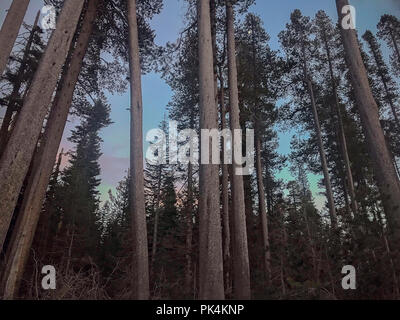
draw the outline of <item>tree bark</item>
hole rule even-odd
[[[84,57],[87,50],[95,19],[98,4],[100,0],[91,0],[85,15],[81,30],[75,46],[71,46],[73,52],[71,56],[71,62],[67,69],[65,75],[60,82],[47,123],[44,136],[38,151],[35,155],[33,161],[32,172],[29,177],[22,204],[18,217],[11,248],[7,257],[7,264],[3,278],[4,298],[9,299],[14,298],[18,291],[20,282],[22,277],[40,215],[48,184],[51,176],[64,129],[72,101],[74,89],[77,82]]]
[[[142,122],[143,112],[141,82],[141,70],[139,52],[138,29],[136,10],[136,0],[129,0],[128,5],[129,43],[129,56],[131,87],[131,147],[130,156],[131,178],[130,198],[131,204],[130,208],[132,221],[133,247],[133,266],[132,283],[133,287],[132,298],[139,300],[144,300],[149,299],[149,279],[148,256],[148,245],[145,206],[144,193],[143,159],[143,141]]]
[[[234,195],[233,202],[233,222],[235,235],[233,245],[234,273],[234,295],[235,299],[250,299],[251,295],[250,290],[250,276],[247,238],[246,221],[244,194],[243,177],[237,174],[236,170],[241,167],[237,163],[239,159],[234,159],[232,177],[231,183]],[[236,130],[241,129],[240,124],[240,116],[238,92],[236,54],[234,20],[234,10],[231,0],[226,0],[227,29],[227,42],[228,62],[230,113],[230,125],[232,133]],[[242,143],[240,141],[236,141],[234,136],[232,146]]]
[[[345,50],[347,62],[350,72],[353,86],[362,124],[367,140],[375,174],[380,192],[382,201],[389,224],[391,233],[395,242],[394,247],[398,248],[400,241],[400,184],[396,174],[391,155],[387,147],[383,131],[379,120],[378,109],[376,102],[373,97],[366,70],[362,60],[355,30],[349,29],[341,29],[342,39]],[[342,16],[341,12],[343,7],[348,4],[348,0],[336,0],[337,9],[340,21]]]
[[[211,158],[209,164],[200,164],[200,193],[199,212],[200,224],[199,228],[200,236],[200,253],[199,258],[200,270],[199,275],[200,289],[199,298],[202,300],[212,299],[219,300],[224,299],[223,263],[220,212],[219,185],[219,166],[212,164]],[[200,129],[205,130],[218,129],[218,117],[215,98],[214,75],[212,41],[210,15],[210,5],[209,0],[198,0],[198,16],[199,50],[200,124]],[[201,141],[202,145],[207,142]],[[210,149],[210,159],[212,153]]]
[[[221,185],[222,191],[222,214],[223,236],[223,249],[224,271],[224,276],[225,290],[227,294],[230,289],[230,269],[231,257],[230,250],[231,242],[230,229],[229,206],[229,173],[227,164],[222,164],[222,181]],[[224,92],[224,82],[222,78],[222,71],[220,74],[220,101],[221,123],[221,129],[223,130],[227,128],[226,119],[225,93]],[[225,145],[223,142],[222,145],[221,154],[224,155],[225,153]]]
[[[30,0],[13,0],[13,1],[9,9],[0,31],[0,45],[1,43],[0,52],[0,76],[2,76],[7,64],[10,55],[17,37],[29,4]]]
[[[9,103],[1,126],[0,133],[0,158],[2,153],[9,138],[9,129],[11,122],[13,113],[16,111],[16,100],[18,97],[19,92],[22,85],[23,79],[24,74],[27,63],[28,58],[36,31],[37,26],[40,13],[39,11],[36,17],[29,37],[25,47],[24,52],[21,63],[18,69],[16,82],[14,86],[9,99]]]
[[[48,111],[48,106],[50,102],[74,35],[85,0],[70,0],[65,3],[58,22],[57,28],[52,35],[34,78],[30,89],[26,97],[16,125],[0,161],[0,202],[0,248],[2,248],[3,244],[16,203],[19,193],[33,156],[42,127],[44,119]]]

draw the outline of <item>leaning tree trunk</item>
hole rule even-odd
[[[3,73],[17,37],[29,4],[30,0],[13,0],[10,8],[4,21],[0,31],[0,77]]]
[[[210,159],[209,164],[200,164],[200,191],[199,214],[200,224],[199,228],[200,238],[200,245],[199,262],[200,266],[199,277],[200,287],[199,298],[203,300],[211,299],[220,300],[224,298],[223,264],[220,213],[219,184],[219,166],[212,164],[212,159]],[[202,130],[207,130],[218,129],[218,117],[215,98],[213,58],[209,0],[197,0],[198,9],[199,49],[199,68],[200,110],[200,126]],[[206,146],[208,141],[201,140],[201,144]],[[212,150],[209,150],[210,158],[212,158]]]
[[[339,98],[337,88],[336,80],[334,75],[331,51],[327,40],[327,36],[324,29],[323,38],[329,67],[330,75],[334,97],[335,98],[334,105],[338,120],[338,137],[345,166],[346,175],[347,179],[347,183],[351,201],[352,208],[354,215],[357,215],[358,209],[358,205],[355,192],[353,177],[350,160],[348,152],[347,143],[344,128],[341,110],[340,109]]]
[[[319,117],[314,94],[314,90],[311,78],[308,72],[308,68],[306,58],[306,49],[304,41],[302,46],[303,68],[303,72],[304,80],[306,83],[307,89],[310,97],[312,110],[314,119],[315,133],[317,137],[317,141],[324,178],[324,182],[326,191],[326,195],[328,202],[328,206],[332,228],[335,229],[337,228],[337,218],[332,188],[327,162],[326,156],[323,144],[322,134]]]
[[[38,151],[35,155],[33,161],[32,172],[29,176],[20,211],[18,217],[13,239],[11,242],[11,247],[7,256],[7,265],[3,276],[2,287],[4,291],[4,299],[10,299],[14,298],[18,291],[20,283],[29,254],[35,232],[49,181],[52,172],[72,101],[74,89],[78,79],[84,56],[87,50],[96,15],[97,7],[99,0],[92,0],[89,5],[75,46],[71,46],[73,51],[70,64],[61,80],[54,100],[46,127],[45,132]]]
[[[131,134],[130,163],[131,170],[130,191],[130,207],[132,222],[133,245],[132,298],[139,300],[144,300],[149,299],[149,273],[147,232],[145,206],[144,193],[143,156],[143,141],[142,122],[143,112],[141,82],[141,70],[139,52],[138,27],[136,11],[136,0],[128,0],[128,7],[129,39],[129,57],[131,88]]]
[[[4,152],[0,160],[0,248],[2,248],[3,244],[22,185],[32,159],[42,127],[44,119],[48,111],[48,107],[50,102],[74,35],[85,0],[71,0],[65,2],[58,23],[57,28],[53,33],[39,66],[36,72],[29,91],[25,99],[17,122]]]
[[[348,30],[342,29],[341,32],[347,61],[351,76],[353,86],[363,128],[366,136],[373,165],[375,175],[380,192],[382,201],[389,224],[394,243],[394,247],[398,248],[400,241],[400,184],[396,174],[391,155],[387,147],[383,131],[379,120],[378,107],[372,93],[365,67],[363,63],[359,47],[355,30],[349,29]],[[350,3],[346,0],[336,0],[336,3],[339,17],[342,17],[342,8]]]
[[[27,42],[25,47],[24,52],[21,63],[18,69],[16,82],[10,95],[9,101],[5,115],[3,119],[0,131],[0,158],[1,156],[9,137],[9,129],[11,122],[13,113],[16,111],[16,101],[18,97],[20,89],[22,85],[24,75],[29,55],[35,34],[36,34],[37,30],[36,30],[40,13],[40,10],[37,15]]]
[[[306,79],[307,84],[311,100],[312,110],[314,116],[315,128],[321,161],[321,165],[323,170],[324,178],[324,182],[326,190],[326,196],[328,201],[328,205],[330,216],[331,224],[334,230],[337,226],[337,220],[336,211],[335,207],[334,202],[332,187],[330,179],[326,156],[323,146],[322,134],[319,119],[318,113],[316,105],[312,83],[310,79]]]
[[[240,166],[234,156],[233,165],[232,179],[231,183],[234,196],[232,200],[233,204],[233,222],[235,235],[233,244],[234,274],[234,297],[237,299],[250,299],[251,295],[250,290],[250,278],[248,250],[244,194],[243,176],[237,174],[237,170]],[[234,24],[234,10],[231,0],[226,0],[227,29],[227,42],[228,62],[229,84],[230,110],[230,122],[232,134],[235,130],[240,129],[240,116],[238,92],[237,74],[235,41]],[[237,145],[241,145],[241,141],[236,141],[236,137],[234,133],[232,146],[234,151]]]

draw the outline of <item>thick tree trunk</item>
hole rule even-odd
[[[391,155],[387,147],[383,131],[379,119],[378,108],[371,91],[366,70],[362,60],[355,30],[349,29],[347,30],[341,29],[342,39],[344,45],[347,61],[351,76],[356,99],[362,123],[367,140],[376,178],[380,192],[382,201],[389,224],[392,235],[395,241],[394,247],[398,248],[400,241],[400,184],[396,174]],[[342,8],[349,3],[347,0],[336,0],[337,9],[340,21],[342,18]]]
[[[3,73],[17,37],[29,4],[30,0],[13,0],[13,1],[1,28],[0,33],[0,77]]]
[[[31,87],[24,101],[23,108],[20,113],[18,120],[3,154],[0,160],[0,195],[0,248],[2,248],[3,244],[16,203],[21,188],[33,156],[42,127],[44,119],[48,111],[48,107],[50,102],[74,35],[82,10],[84,4],[84,0],[70,0],[65,3],[59,19],[57,27],[52,36],[32,82]]]
[[[237,174],[236,170],[240,167],[237,163],[239,159],[234,159],[232,177],[231,183],[234,195],[233,202],[233,222],[235,234],[233,245],[234,273],[234,295],[235,299],[250,299],[251,295],[250,290],[250,276],[248,250],[245,207],[244,203],[244,195],[243,176]],[[226,0],[227,27],[227,42],[228,62],[229,84],[230,110],[230,125],[233,136],[234,131],[240,129],[240,116],[238,92],[235,39],[234,22],[234,10],[231,0]],[[235,137],[233,137],[233,149],[242,141],[235,141]]]
[[[259,205],[259,211],[261,223],[263,244],[264,266],[264,273],[268,286],[271,282],[271,276],[272,278],[271,269],[271,256],[269,239],[268,222],[268,218],[266,209],[265,198],[265,192],[264,188],[262,168],[261,157],[261,145],[260,138],[256,134],[256,158],[257,180],[258,191]]]
[[[133,287],[132,298],[139,300],[144,300],[149,299],[149,279],[148,256],[148,245],[145,206],[144,193],[143,159],[143,141],[142,122],[143,112],[141,82],[141,70],[139,52],[138,29],[136,10],[136,0],[129,0],[128,5],[129,39],[129,56],[131,87],[131,144],[130,157],[131,177],[130,186],[131,194],[130,198],[131,204],[130,208],[132,220],[133,246],[133,272],[132,283]]]
[[[29,254],[44,199],[49,181],[57,155],[58,147],[59,147],[71,104],[75,87],[89,42],[93,27],[99,0],[94,0],[90,2],[82,27],[71,57],[70,63],[65,74],[60,83],[47,123],[44,136],[38,151],[35,155],[33,161],[32,173],[30,174],[16,225],[15,234],[10,251],[9,250],[7,265],[3,278],[4,297],[8,299],[14,298],[18,291],[19,286]]]
[[[36,34],[37,30],[36,30],[40,13],[39,11],[36,17],[29,37],[27,41],[21,63],[18,69],[16,82],[14,86],[9,99],[9,103],[1,126],[0,133],[0,158],[2,153],[9,138],[9,129],[11,122],[13,114],[16,110],[16,100],[18,97],[19,92],[22,85],[24,75],[29,55],[35,34]]]
[[[199,298],[203,300],[210,299],[214,299],[219,300],[224,298],[223,263],[220,212],[219,183],[219,166],[212,164],[211,158],[208,164],[200,164],[200,192],[199,213],[200,225],[199,229],[200,237],[200,255],[199,259],[200,269],[199,275],[200,289]],[[198,0],[199,57],[200,101],[200,126],[202,130],[218,129],[218,118],[215,98],[214,77],[213,57],[209,0]],[[205,145],[207,141],[200,141]],[[210,159],[212,154],[210,149]]]

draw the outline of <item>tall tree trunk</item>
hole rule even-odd
[[[20,89],[22,85],[24,75],[29,55],[35,34],[36,34],[37,30],[36,30],[40,13],[39,11],[36,17],[29,37],[27,41],[21,63],[18,69],[16,82],[14,86],[9,99],[9,103],[4,117],[2,123],[0,131],[0,158],[5,148],[5,146],[9,138],[9,129],[11,122],[13,113],[16,111],[16,101],[18,97]]]
[[[237,162],[234,156],[232,178],[231,183],[234,195],[233,200],[233,222],[235,235],[233,245],[234,273],[234,295],[235,299],[250,299],[251,295],[250,288],[250,278],[248,249],[246,223],[246,218],[244,202],[244,195],[243,176],[237,174],[236,170],[240,167]],[[230,110],[230,125],[232,133],[236,130],[241,129],[240,124],[240,116],[238,92],[235,39],[234,20],[234,10],[231,0],[226,0],[227,29],[227,42],[228,62],[229,84]],[[233,149],[242,142],[237,141],[233,133]]]
[[[131,172],[130,193],[132,225],[133,241],[133,276],[132,280],[133,290],[133,298],[139,300],[145,300],[149,298],[149,279],[148,256],[148,245],[145,206],[144,193],[143,159],[143,141],[142,122],[143,112],[141,82],[141,70],[139,52],[138,29],[136,10],[136,0],[128,0],[128,7],[129,39],[129,56],[131,87],[131,139],[130,162]]]
[[[323,171],[325,188],[326,190],[326,197],[328,201],[328,206],[332,228],[335,229],[337,228],[337,218],[332,188],[327,162],[326,155],[324,149],[322,135],[321,127],[314,94],[314,90],[312,82],[311,77],[308,72],[308,68],[306,58],[306,49],[304,41],[302,46],[303,66],[303,72],[304,80],[306,83],[308,92],[310,97],[312,110],[314,118],[315,132],[317,137],[317,141],[319,150],[321,165]]]
[[[269,239],[268,224],[268,218],[266,209],[265,198],[265,192],[264,188],[262,167],[261,158],[261,143],[258,134],[256,134],[256,164],[258,193],[259,203],[259,211],[261,223],[263,243],[264,267],[264,273],[268,286],[271,282],[271,276],[272,278],[271,269],[271,256]]]
[[[12,243],[8,256],[6,270],[3,277],[4,298],[11,299],[17,294],[21,278],[27,261],[42,207],[50,177],[52,173],[54,165],[71,104],[75,87],[89,42],[93,27],[99,0],[92,0],[89,4],[80,33],[75,46],[71,46],[73,52],[65,74],[60,82],[47,123],[44,136],[38,151],[35,155],[33,161],[32,171],[28,179],[27,186],[25,191],[22,205],[19,213]]]
[[[382,201],[389,224],[392,235],[395,241],[394,247],[398,248],[400,241],[400,184],[396,174],[391,155],[387,147],[383,131],[379,120],[378,109],[376,102],[373,97],[366,70],[362,60],[355,30],[349,29],[341,29],[342,39],[344,46],[348,65],[350,72],[357,103],[362,123],[367,140],[376,178],[380,192]],[[336,0],[338,13],[340,21],[342,17],[342,8],[350,3],[346,0]]]
[[[223,264],[220,213],[219,182],[219,166],[212,164],[211,158],[208,164],[200,164],[200,194],[199,211],[200,225],[199,229],[200,237],[200,253],[199,258],[200,270],[199,275],[200,289],[199,298],[203,300],[210,299],[224,299]],[[210,9],[209,0],[198,0],[198,9],[199,51],[200,106],[200,126],[202,130],[218,129],[218,117],[215,96],[212,41],[210,17]],[[206,145],[206,141],[201,141],[202,145]],[[210,159],[212,154],[210,149]]]
[[[318,144],[321,161],[321,165],[323,170],[324,178],[324,182],[326,190],[326,196],[328,201],[328,205],[330,216],[331,224],[333,229],[337,229],[337,220],[336,211],[334,203],[333,194],[326,157],[323,145],[322,135],[321,130],[318,113],[316,105],[312,83],[310,79],[306,78],[306,80],[310,96],[315,125],[315,131],[317,136],[317,140]]]
[[[23,107],[9,141],[0,160],[0,201],[0,248],[2,248],[3,244],[16,203],[25,177],[33,156],[46,114],[63,65],[66,59],[82,10],[85,0],[70,0],[65,3],[58,21],[57,29],[53,33],[33,79],[31,87],[24,101]]]
[[[342,156],[344,161],[347,180],[348,190],[350,195],[352,208],[354,215],[357,215],[358,209],[358,205],[356,197],[353,178],[350,160],[349,157],[346,138],[343,123],[338,94],[336,80],[334,75],[332,59],[331,50],[328,44],[327,37],[324,29],[323,39],[327,56],[329,67],[331,81],[333,93],[335,100],[334,106],[338,120],[338,133],[339,143],[341,147]]]
[[[192,284],[193,277],[192,264],[192,252],[193,230],[193,168],[192,163],[188,163],[188,195],[186,209],[187,210],[186,217],[186,252],[185,256],[186,260],[185,275],[185,286],[186,294],[189,296],[192,292],[193,285]]]
[[[29,4],[30,0],[13,0],[13,1],[1,28],[0,33],[0,76],[2,76],[4,71],[7,64],[8,59],[11,53],[15,42],[17,37]]]
[[[153,234],[152,251],[150,268],[151,272],[150,271],[151,276],[153,276],[155,259],[157,248],[158,233],[159,217],[160,206],[161,196],[161,189],[162,165],[159,165],[158,175],[157,188],[156,202],[154,208],[154,213],[155,217],[154,219]]]
[[[231,261],[230,254],[230,247],[231,243],[230,230],[229,205],[229,194],[228,190],[229,186],[229,173],[227,164],[222,164],[222,181],[221,185],[222,191],[222,214],[223,236],[223,249],[224,271],[225,292],[228,294],[230,287],[230,265]],[[226,115],[227,115],[225,103],[224,82],[222,76],[222,72],[220,72],[220,101],[221,123],[221,129],[223,130],[227,128],[226,119]],[[222,155],[226,154],[225,153],[225,145],[226,144],[222,143]]]

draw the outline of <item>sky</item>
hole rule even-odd
[[[101,136],[104,141],[102,145],[102,155],[100,159],[102,183],[100,189],[102,196],[102,201],[106,199],[108,189],[114,190],[119,181],[124,177],[129,166],[129,113],[128,109],[130,101],[128,91],[121,95],[106,95],[111,106],[111,117],[113,124],[102,130]],[[300,9],[304,15],[314,17],[317,11],[323,9],[335,21],[337,21],[336,5],[334,0],[256,0],[257,4],[249,10],[259,15],[264,22],[264,26],[271,38],[270,44],[271,48],[276,50],[280,49],[277,35],[289,21],[290,13],[295,9]],[[166,107],[172,96],[171,90],[159,74],[151,73],[142,77],[143,103],[144,108],[143,115],[143,125],[144,135],[150,130],[158,127],[166,112]],[[156,37],[155,41],[159,45],[164,45],[168,42],[175,42],[179,33],[183,30],[184,22],[184,0],[164,0],[164,7],[160,15],[158,15],[151,21],[151,25],[155,31]],[[392,14],[400,17],[400,0],[349,0],[356,9],[357,17],[357,29],[360,34],[364,33],[367,28],[376,33],[376,26],[381,16],[386,13]],[[323,208],[326,199],[318,193],[322,191],[318,187],[318,182],[322,176],[309,175],[309,180],[318,208]],[[296,132],[295,131],[279,132],[279,153],[287,155],[290,151],[290,141]],[[31,0],[25,20],[27,24],[32,24],[37,11],[43,7],[43,0]],[[65,151],[74,148],[67,140],[71,130],[77,122],[71,117],[65,131],[61,146]],[[10,5],[12,0],[0,0],[0,24],[3,23],[6,12]],[[279,173],[278,177],[286,181],[291,179],[290,173],[286,169]],[[0,118],[5,111],[0,110]]]

